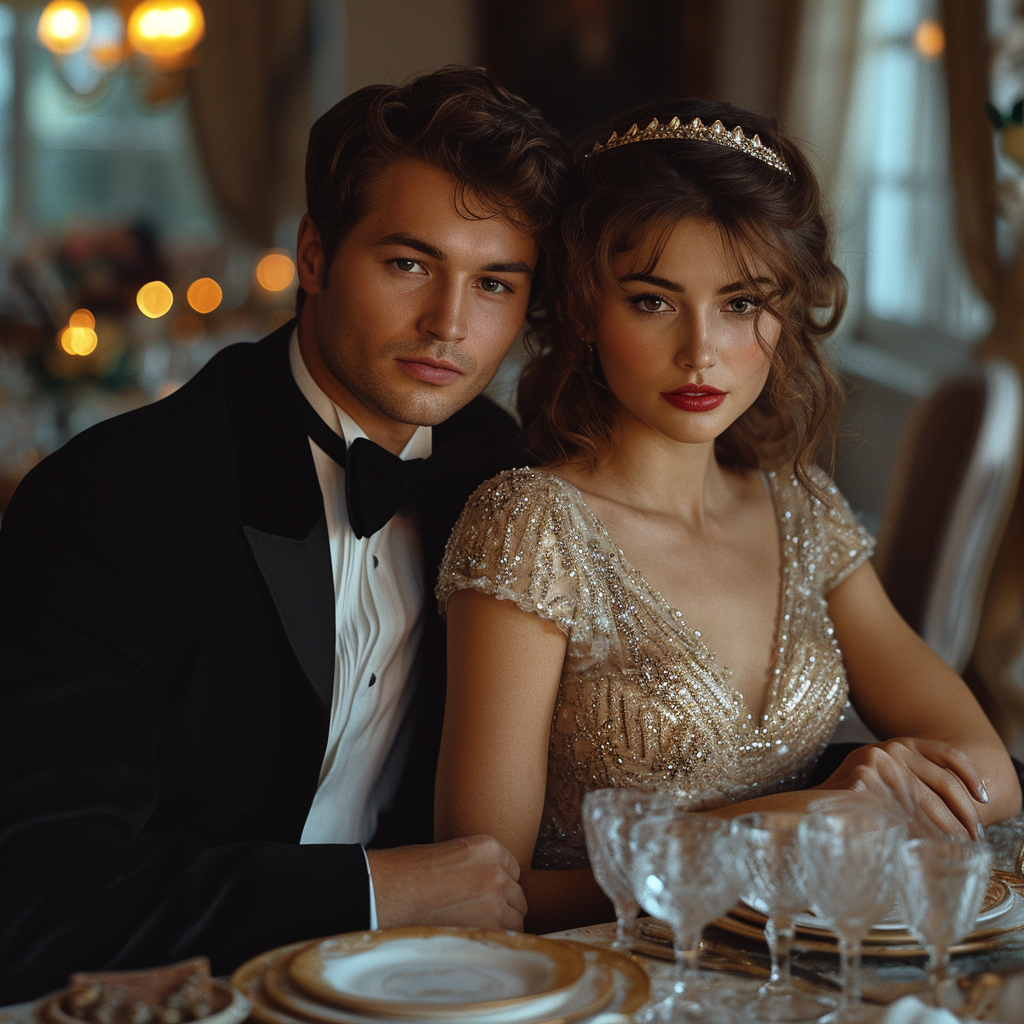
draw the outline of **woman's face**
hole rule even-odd
[[[776,319],[762,312],[753,286],[728,254],[720,229],[715,224],[686,218],[673,226],[654,269],[643,273],[649,249],[644,245],[611,259],[613,282],[605,289],[600,317],[593,338],[608,387],[617,402],[617,418],[649,429],[680,443],[711,443],[753,403],[765,385],[780,326]],[[755,319],[765,347],[755,334]],[[771,282],[766,278],[756,282],[762,286]]]

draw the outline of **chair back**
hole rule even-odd
[[[995,553],[1007,521],[1020,473],[1024,400],[1019,374],[1007,361],[992,360],[945,380],[911,412],[895,461],[893,476],[879,534],[875,565],[887,593],[905,619],[939,655],[959,673],[966,667],[977,632],[981,606]]]

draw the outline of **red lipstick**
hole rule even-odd
[[[708,385],[684,385],[672,391],[662,393],[662,397],[676,408],[691,412],[703,412],[710,411],[718,407],[724,400],[727,393]]]

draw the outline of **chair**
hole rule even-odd
[[[892,602],[917,633],[957,672],[962,673],[970,656],[977,633],[982,602],[996,552],[1014,497],[1021,467],[1024,402],[1019,374],[1008,362],[992,360],[944,380],[912,410],[899,447],[878,538],[875,566]]]

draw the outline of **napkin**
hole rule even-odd
[[[959,1024],[958,1019],[954,1014],[945,1009],[927,1006],[914,996],[908,995],[892,1003],[878,1019],[878,1024]]]

